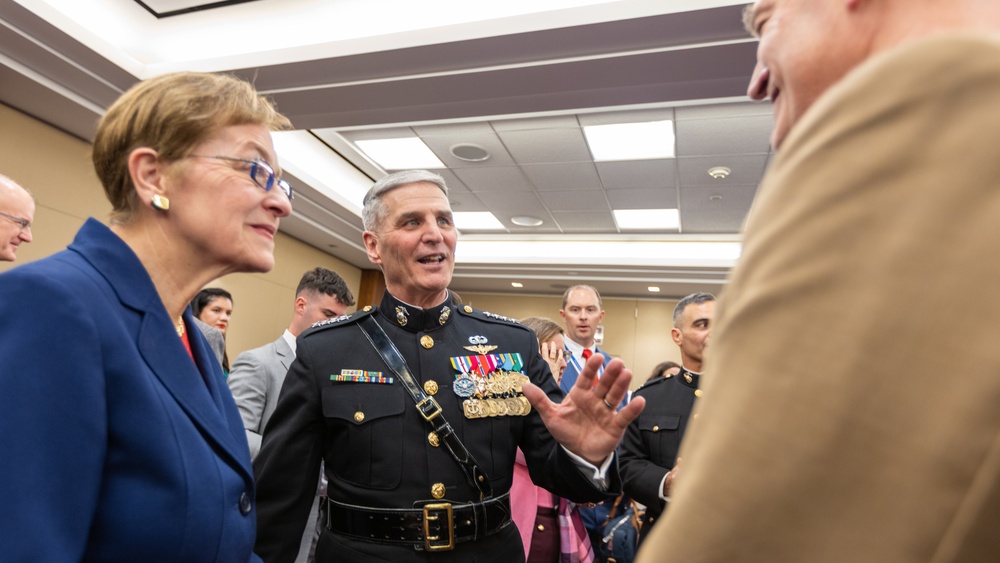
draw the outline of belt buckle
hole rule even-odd
[[[454,539],[453,512],[451,503],[436,503],[423,506],[423,517],[424,547],[426,551],[443,551],[452,550],[455,544]],[[439,536],[431,536],[430,527],[430,522],[441,520],[443,515],[446,519],[446,524],[439,526],[439,529],[446,530],[447,538],[444,539]],[[438,514],[433,515],[430,513],[444,511],[444,515]]]
[[[427,397],[416,404],[417,407],[421,415],[429,422],[441,414],[442,409],[433,397]],[[430,412],[424,412],[424,406],[429,404]]]

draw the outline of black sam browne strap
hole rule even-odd
[[[410,371],[403,357],[382,328],[371,315],[360,320],[359,327],[388,366],[397,376],[412,399],[423,418],[430,424],[450,453],[463,469],[469,482],[480,491],[480,501],[491,498],[493,494],[492,485],[489,477],[482,469],[455,433],[452,427],[445,418],[440,406],[433,397],[427,396]]]

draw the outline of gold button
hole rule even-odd
[[[694,393],[696,397],[702,397],[703,393],[700,389],[696,389]]]
[[[652,428],[653,433],[654,432],[658,432],[659,430],[659,429],[658,425],[654,425]]]
[[[434,346],[434,342],[433,338],[427,335],[425,335],[420,338],[420,344],[426,349],[430,349]]]
[[[446,493],[446,487],[441,483],[435,483],[431,489],[431,493],[434,499],[440,499],[444,497]]]
[[[367,305],[362,308],[363,312],[368,312],[372,310],[372,306],[371,305]]]
[[[440,443],[439,436],[434,432],[430,432],[428,435],[428,441],[432,447],[439,447]]]
[[[433,380],[429,380],[424,383],[423,387],[425,392],[430,395],[434,395],[438,392],[439,388],[438,384]]]
[[[354,420],[359,423],[363,421],[365,417],[364,413],[360,411],[357,411],[354,415]]]
[[[539,524],[537,527],[538,531],[544,531],[545,529],[544,525]]]
[[[473,311],[472,307],[467,305],[465,306],[464,307],[464,311],[467,313],[472,313]]]

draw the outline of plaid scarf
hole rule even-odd
[[[590,563],[594,561],[594,552],[586,529],[575,504],[563,498],[559,500],[558,515],[560,531],[560,563]]]

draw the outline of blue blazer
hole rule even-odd
[[[143,265],[127,245],[104,225],[90,218],[67,250],[0,275],[0,519],[0,547],[11,561],[245,562],[251,560],[255,531],[254,486],[248,446],[240,416],[210,348],[187,310],[184,316],[195,361],[187,353]]]

